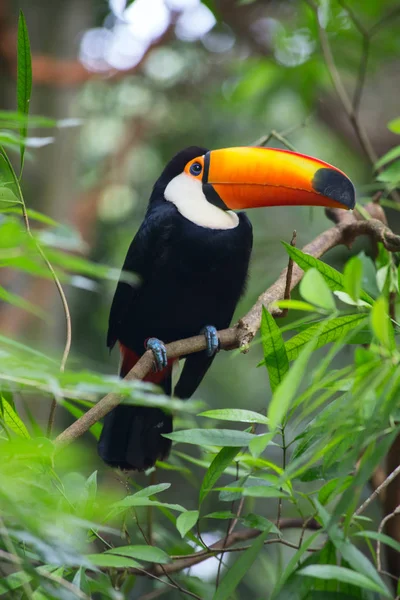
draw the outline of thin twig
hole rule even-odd
[[[317,4],[312,0],[304,0],[315,13],[320,41],[324,59],[334,87],[345,111],[347,114],[363,150],[372,165],[375,164],[378,158],[372,146],[365,128],[361,124],[358,118],[357,111],[355,111],[352,103],[344,86],[336,65],[327,34],[324,28],[321,26],[319,18],[319,9]]]
[[[389,521],[396,516],[400,514],[400,504],[394,511],[384,517],[381,522],[378,528],[378,534],[382,533],[383,529],[388,521]],[[377,542],[377,567],[378,571],[380,571],[382,566],[381,563],[381,543],[379,539]]]
[[[244,551],[250,546],[234,546],[239,543],[252,540],[260,535],[262,531],[255,529],[246,529],[232,532],[226,541],[226,536],[213,544],[208,549],[204,549],[185,556],[172,556],[173,562],[164,566],[162,571],[159,565],[155,565],[152,571],[160,575],[167,573],[171,574],[191,567],[219,554],[223,551],[227,553]],[[304,525],[304,520],[296,518],[286,518],[281,520],[280,530],[295,528],[301,529]],[[281,538],[274,538],[266,541],[264,545],[277,544],[282,544],[297,550],[299,546]],[[312,530],[320,530],[320,525],[313,519],[308,521],[306,528]],[[134,574],[142,574],[133,568],[128,571]],[[316,549],[310,547],[309,551],[313,553]]]
[[[160,563],[157,565],[162,572],[169,581],[172,586],[176,589],[182,594],[186,594],[193,595],[181,586],[176,582],[173,579],[165,569],[164,565]],[[133,511],[135,517],[135,521],[139,529],[146,544],[152,546],[150,538],[147,537],[142,527],[141,526],[135,508]],[[192,596],[198,598],[195,594]]]
[[[400,464],[393,472],[388,475],[382,484],[378,486],[373,492],[355,512],[354,516],[360,515],[381,492],[400,474]]]
[[[291,296],[291,287],[293,268],[294,262],[292,258],[293,257],[289,257],[287,271],[286,282],[284,294],[283,299],[285,300],[289,300]],[[297,233],[294,229],[290,245],[295,248],[296,244]],[[281,314],[278,316],[283,317],[287,316],[288,312],[287,308],[281,310]]]
[[[228,521],[228,524],[224,544],[224,548],[229,536],[234,530],[237,523],[243,507],[244,500],[244,496],[242,496],[239,503],[235,518]],[[219,562],[216,579],[216,590],[219,585],[221,571],[223,563],[224,553],[223,551],[219,558]],[[236,463],[236,480],[240,479],[239,478],[239,465],[240,464]],[[232,503],[232,514],[234,508],[235,500]]]

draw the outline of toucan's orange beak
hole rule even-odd
[[[203,156],[202,180],[204,193],[211,202],[218,204],[218,198],[226,208],[236,210],[259,207],[289,205],[300,205],[334,207],[348,209],[353,209],[355,205],[355,192],[352,182],[342,171],[320,160],[304,155],[280,149],[252,147],[238,147],[210,151]]]

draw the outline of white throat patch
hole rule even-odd
[[[181,173],[169,182],[165,190],[164,195],[165,199],[173,203],[176,207],[182,216],[199,226],[212,229],[234,229],[239,223],[239,219],[236,213],[229,211],[225,211],[215,206],[208,201],[203,193],[201,181],[194,179],[185,173]]]

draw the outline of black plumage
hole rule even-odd
[[[183,171],[187,162],[208,152],[204,148],[192,147],[177,154],[167,166],[153,188],[145,218],[130,246],[122,270],[135,273],[139,278],[139,283],[133,286],[122,281],[118,283],[111,309],[107,342],[111,349],[117,341],[140,357],[145,352],[145,341],[152,336],[166,343],[198,334],[205,325],[212,325],[221,330],[229,326],[237,303],[245,288],[252,246],[252,226],[245,213],[238,213],[239,224],[231,229],[213,229],[199,226],[182,216],[174,204],[165,200],[164,191],[169,182]],[[99,454],[109,465],[144,470],[167,456],[170,448],[170,442],[160,434],[172,431],[172,418],[158,409],[144,407],[118,406],[106,417],[99,445]],[[184,400],[194,393],[214,359],[204,352],[188,355],[174,394]],[[171,373],[169,369],[161,385],[165,393],[171,394]]]

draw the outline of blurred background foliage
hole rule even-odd
[[[105,346],[108,313],[118,273],[128,247],[144,215],[151,188],[165,164],[177,150],[193,144],[214,148],[255,143],[274,131],[281,134],[268,143],[279,148],[281,135],[300,152],[311,154],[336,165],[353,178],[360,201],[370,198],[377,188],[372,167],[333,88],[319,41],[315,15],[306,1],[162,0],[68,0],[12,0],[0,0],[0,103],[2,110],[15,110],[16,28],[19,8],[24,11],[31,39],[33,75],[32,113],[56,119],[56,126],[47,129],[34,122],[29,131],[23,185],[26,206],[48,216],[48,222],[35,222],[35,231],[64,283],[73,323],[72,349],[68,362],[69,369],[91,369],[111,377],[85,380],[88,396],[116,387],[117,352],[110,357]],[[350,94],[357,93],[357,81],[363,80],[363,38],[359,27],[372,32],[359,115],[378,158],[398,143],[397,129],[386,125],[398,117],[400,37],[397,0],[347,1],[319,0],[319,20],[328,35],[337,67]],[[1,269],[1,286],[26,301],[26,306],[11,295],[0,307],[0,333],[59,360],[65,339],[65,320],[54,283],[43,275],[43,266]],[[290,241],[294,228],[300,248],[328,225],[322,211],[299,208],[272,208],[253,215],[255,244],[248,290],[235,315],[241,317],[288,262],[280,240]],[[262,357],[261,344],[255,343],[249,355],[221,352],[196,395],[211,408],[244,407],[264,413],[271,396],[265,370],[255,368]],[[97,458],[92,436],[84,437],[85,453],[64,460],[65,471],[77,470],[63,484],[87,490],[86,478],[96,469],[109,488],[122,487]],[[36,393],[17,401],[28,425],[31,412],[45,430],[50,405]],[[173,485],[168,498],[193,508],[198,493],[195,488],[185,484],[185,503],[182,499],[183,474],[165,471]],[[1,218],[1,248],[12,248],[21,233],[5,212]],[[263,562],[269,574],[293,551],[282,546]],[[42,357],[25,356],[26,348],[20,350],[27,366],[20,376],[39,377],[35,359],[44,369]],[[71,374],[56,378],[57,364],[48,360],[48,370],[63,389],[80,385]],[[350,252],[342,248],[328,254],[326,260],[341,269]],[[351,345],[335,357],[334,368],[343,367],[354,359]],[[256,574],[247,584],[246,593],[259,593],[264,584]],[[58,410],[56,425],[58,431],[71,421],[67,411]],[[393,231],[399,227],[395,209],[387,209]],[[366,241],[356,243],[352,252],[371,251]],[[190,465],[186,480],[196,482],[197,466]],[[63,536],[69,527],[67,519],[52,535]],[[14,501],[21,491],[16,482],[8,491]],[[48,523],[57,510],[50,494]],[[276,502],[269,508],[266,501],[265,516],[275,517]],[[269,456],[279,464],[280,450],[272,447]],[[285,325],[300,315],[293,311],[279,325]],[[188,466],[177,454],[171,464]],[[136,480],[148,486],[149,480],[143,474]],[[178,423],[195,424],[188,415]],[[79,262],[80,257],[90,259],[91,263]]]

